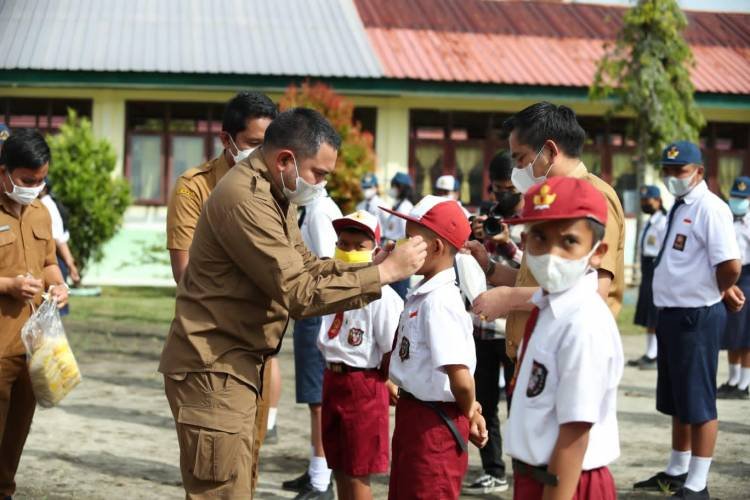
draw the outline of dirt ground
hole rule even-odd
[[[171,309],[168,300],[163,299],[164,309],[154,321],[144,323],[136,305],[118,304],[111,307],[105,322],[102,311],[66,321],[69,335],[81,365],[84,381],[58,408],[37,411],[17,476],[18,488],[16,499],[41,498],[109,499],[131,497],[154,499],[182,497],[177,444],[173,423],[163,392],[161,376],[155,372]],[[634,494],[630,488],[634,481],[647,477],[665,466],[669,448],[669,421],[654,410],[655,373],[627,368],[620,387],[619,418],[622,455],[612,468],[621,499],[656,498],[661,495]],[[294,403],[294,368],[291,342],[286,342],[280,357],[283,376],[283,391],[278,420],[280,442],[262,449],[260,484],[257,499],[291,498],[295,495],[280,489],[281,481],[298,475],[306,468],[308,425],[306,409]],[[709,484],[713,498],[728,500],[750,497],[750,401],[719,401],[720,433]],[[627,357],[641,355],[643,336],[625,335],[623,339]],[[374,479],[375,498],[386,498],[387,477]],[[472,448],[468,478],[479,472],[479,454]],[[726,377],[726,359],[721,357],[720,380]],[[512,498],[509,491],[500,498]],[[79,311],[87,308],[78,302]],[[500,412],[505,422],[504,406]]]

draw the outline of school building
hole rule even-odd
[[[486,166],[494,153],[505,146],[498,134],[503,118],[541,99],[568,105],[576,111],[588,135],[584,157],[586,165],[616,187],[628,216],[628,262],[633,263],[638,205],[633,141],[627,136],[628,116],[604,121],[609,102],[591,102],[586,95],[605,42],[614,40],[625,10],[619,7],[557,2],[469,0],[230,0],[218,3],[207,0],[99,0],[92,2],[69,0],[7,0],[0,4],[0,117],[11,128],[34,127],[54,134],[70,107],[91,119],[96,134],[112,143],[118,155],[118,172],[130,181],[135,202],[127,211],[122,231],[106,246],[105,259],[88,270],[85,282],[104,284],[173,284],[165,250],[162,261],[146,254],[145,249],[165,244],[165,205],[169,191],[179,173],[218,154],[223,104],[239,89],[261,90],[277,100],[289,84],[310,79],[326,82],[355,103],[357,119],[374,135],[381,185],[401,170],[415,177],[418,195],[428,194],[437,176],[449,172],[461,178],[463,202],[476,206],[486,195]],[[690,24],[685,34],[697,62],[691,73],[698,104],[707,121],[702,140],[711,187],[725,195],[734,176],[750,172],[750,14],[686,12]]]

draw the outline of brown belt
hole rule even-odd
[[[533,466],[518,460],[514,459],[512,461],[513,470],[522,475],[530,477],[537,482],[549,486],[557,486],[559,481],[557,475],[552,474],[547,471],[547,466]]]
[[[341,362],[326,362],[326,368],[331,371],[335,373],[347,373],[363,371],[377,371],[377,368],[373,368],[353,367]]]

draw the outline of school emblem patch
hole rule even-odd
[[[410,342],[407,337],[403,337],[401,341],[399,352],[399,357],[402,362],[409,358]]]
[[[526,394],[529,399],[537,396],[542,393],[545,387],[548,370],[544,365],[534,360],[533,362],[532,369],[527,388]]]
[[[549,209],[551,204],[555,202],[556,198],[556,194],[552,193],[549,185],[546,184],[540,188],[539,194],[535,195],[533,199],[534,207],[535,210],[540,210]]]
[[[687,238],[687,236],[683,234],[677,234],[675,237],[674,243],[673,245],[673,249],[680,251],[684,251]]]
[[[667,158],[671,160],[676,159],[679,155],[679,150],[676,146],[672,146],[667,152]]]
[[[356,328],[351,328],[348,333],[347,341],[351,345],[356,347],[362,344],[364,333],[362,329]]]

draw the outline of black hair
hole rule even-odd
[[[396,188],[399,192],[398,200],[408,200],[413,203],[414,201],[414,190],[411,185],[392,182],[391,186]]]
[[[23,129],[12,133],[4,143],[0,155],[0,165],[4,165],[9,172],[13,172],[16,168],[29,168],[35,170],[49,163],[51,158],[50,150],[44,138],[38,131],[29,129]]]
[[[498,181],[496,180],[505,181],[510,180],[513,168],[513,163],[510,154],[506,151],[502,151],[494,156],[490,162],[489,167],[489,173],[490,181]]]
[[[300,158],[308,158],[316,155],[323,143],[330,145],[333,149],[338,150],[341,145],[341,139],[339,135],[329,122],[318,112],[311,109],[298,107],[290,109],[279,114],[269,126],[265,132],[264,146],[280,149],[291,149]]]
[[[255,118],[269,118],[273,120],[277,117],[278,113],[277,107],[269,97],[262,93],[256,92],[241,91],[227,103],[223,116],[222,127],[222,131],[229,133],[232,138],[236,138],[237,134],[245,130],[247,120]]]
[[[587,223],[589,228],[593,234],[593,243],[596,244],[604,239],[606,226],[595,220],[590,218],[586,218]]]
[[[347,232],[348,233],[357,234],[366,236],[369,240],[374,242],[376,247],[378,246],[378,243],[372,235],[365,230],[354,227],[345,227],[340,230],[339,233]]]
[[[578,122],[574,111],[568,107],[563,105],[558,106],[547,102],[540,102],[526,108],[504,121],[503,126],[503,132],[508,135],[516,130],[519,141],[537,150],[541,149],[546,140],[553,140],[567,156],[577,158],[581,155],[586,136],[585,132]]]

